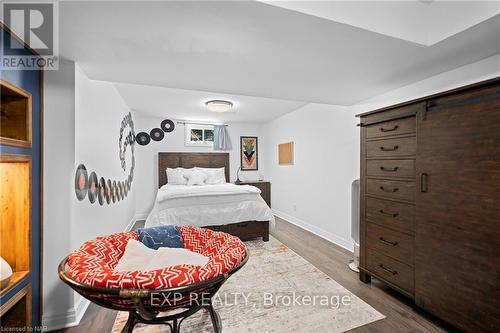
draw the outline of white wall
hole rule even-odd
[[[283,116],[263,126],[263,134],[265,149],[265,164],[266,176],[272,183],[272,195],[273,209],[276,214],[341,246],[352,249],[352,243],[350,237],[350,182],[359,176],[359,130],[355,114],[443,91],[495,77],[500,76],[500,54],[389,92],[353,106],[343,107],[315,104],[310,104]],[[295,166],[279,166],[277,162],[277,144],[289,141],[295,141]]]
[[[127,148],[126,157],[127,167],[125,171],[121,168],[119,156],[119,136],[122,119],[128,114],[130,110],[112,83],[90,80],[82,70],[77,66],[76,74],[75,151],[75,160],[74,171],[80,163],[84,164],[89,175],[92,171],[96,172],[98,178],[103,177],[110,180],[122,181],[128,178],[131,163],[131,149]],[[77,246],[83,242],[97,236],[124,230],[131,221],[135,213],[135,195],[138,181],[134,179],[128,196],[124,200],[101,206],[96,202],[92,205],[87,197],[82,201],[78,201],[73,193],[74,205],[72,222],[73,232],[72,245]]]
[[[356,120],[349,108],[336,106],[317,104],[310,104],[275,120],[263,126],[264,140],[266,148],[265,163],[266,176],[271,182],[272,203],[273,209],[277,215],[350,249],[352,246],[349,235],[350,205],[350,183],[358,176],[357,156],[353,153],[359,143],[355,128]],[[294,166],[278,166],[277,155],[278,143],[294,141]]]
[[[145,218],[151,210],[153,206],[158,186],[158,162],[157,157],[158,152],[211,152],[214,148],[206,147],[199,147],[185,146],[184,139],[184,133],[185,129],[183,125],[178,125],[175,119],[176,127],[174,131],[169,133],[165,133],[165,138],[159,142],[151,141],[147,146],[142,146],[136,145],[136,168],[134,176],[134,185],[138,194],[136,197],[136,208],[137,218]],[[239,154],[240,148],[240,136],[255,136],[259,137],[259,171],[251,172],[252,171],[240,172],[240,179],[253,180],[257,179],[264,174],[264,145],[260,136],[260,125],[256,124],[240,123],[229,123],[227,128],[232,145],[232,150],[229,151],[230,157],[230,173],[231,181],[236,180],[236,172],[240,164],[240,158]],[[160,118],[141,115],[136,112],[135,121],[136,133],[143,131],[148,132],[153,128],[159,127],[162,120],[169,117]]]
[[[57,273],[57,265],[71,249],[71,223],[74,192],[74,166],[75,144],[74,136],[75,128],[75,116],[74,112],[75,102],[74,82],[75,78],[75,63],[66,61],[60,61],[58,71],[45,71],[44,76],[44,122],[43,193],[43,288],[42,292],[43,300],[43,325],[49,324],[51,328],[59,322],[72,321],[66,317],[73,307],[73,292],[59,280]]]
[[[103,234],[123,231],[130,222],[135,212],[135,191],[133,183],[131,191],[126,199],[112,205],[101,206],[97,203],[91,204],[86,197],[84,201],[78,201],[75,196],[74,183],[75,171],[78,164],[84,163],[89,173],[94,170],[100,176],[114,180],[122,180],[128,176],[128,171],[123,171],[120,167],[118,142],[121,119],[130,111],[112,84],[89,80],[85,74],[73,62],[61,61],[59,71],[49,71],[45,72],[44,119],[44,185],[43,296],[43,308],[42,323],[51,330],[78,324],[85,311],[88,302],[60,281],[57,275],[57,265],[71,251],[87,240]]]

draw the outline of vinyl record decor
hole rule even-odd
[[[120,164],[123,170],[127,171],[127,151],[130,151],[130,161],[129,174],[123,181],[106,179],[102,177],[99,179],[96,172],[91,172],[89,177],[85,165],[81,164],[77,167],[75,175],[75,193],[78,200],[83,201],[88,196],[89,202],[93,204],[97,201],[100,205],[116,203],[125,199],[128,195],[131,189],[133,178],[133,174],[135,167],[135,156],[134,151],[135,147],[135,143],[142,146],[148,145],[151,141],[160,141],[164,139],[166,133],[170,133],[175,129],[175,125],[173,121],[169,119],[163,120],[160,124],[160,128],[152,128],[149,133],[143,131],[135,134],[134,123],[130,112],[121,121],[118,144]]]
[[[75,175],[75,193],[78,200],[82,201],[88,196],[89,202],[93,204],[97,201],[102,206],[105,204],[111,204],[124,199],[130,190],[133,178],[133,174],[135,167],[135,157],[134,150],[137,139],[134,128],[134,123],[130,112],[122,120],[119,135],[118,145],[121,168],[125,171],[127,170],[127,162],[126,157],[128,150],[130,153],[130,160],[129,172],[123,181],[107,179],[103,177],[99,179],[96,172],[92,171],[89,176],[86,168],[84,164],[78,165]],[[125,191],[125,184],[129,185]]]
[[[165,133],[170,133],[175,129],[175,125],[173,121],[169,119],[164,119],[160,124],[160,128],[155,128],[151,129],[149,133],[145,132],[140,132],[135,136],[135,140],[139,145],[144,146],[149,144],[152,140],[157,142],[163,140],[165,136]]]
[[[157,141],[161,141],[164,137],[164,132],[162,129],[158,128],[153,128],[150,132],[150,136],[152,140]]]
[[[98,201],[101,206],[104,205],[104,204],[106,200],[106,182],[104,178],[102,176],[99,181],[98,188]]]
[[[258,170],[258,137],[246,137],[242,136],[240,139],[241,166],[241,170],[244,171]]]
[[[148,133],[144,132],[139,132],[136,136],[136,142],[140,145],[144,146],[150,143],[151,139],[150,135]]]
[[[88,188],[88,178],[87,171],[84,165],[80,164],[77,168],[76,170],[75,179],[75,191],[77,199],[81,201],[82,200],[86,197]]]
[[[89,201],[93,204],[96,200],[98,193],[97,195],[98,189],[97,191],[98,183],[97,176],[95,172],[91,172],[90,176],[89,177],[89,186],[88,193]]]
[[[167,133],[171,132],[175,129],[175,125],[173,121],[169,119],[166,119],[162,121],[160,126],[163,131]]]

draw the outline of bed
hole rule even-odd
[[[260,191],[252,186],[230,184],[229,163],[229,153],[201,153],[159,152],[158,157],[158,190],[153,209],[146,219],[145,227],[152,227],[162,225],[190,225],[207,228],[216,231],[222,231],[238,237],[243,240],[261,238],[265,241],[269,241],[269,225],[274,223],[274,218],[270,209],[260,195]],[[170,168],[175,169],[179,167],[189,169],[194,167],[205,168],[224,168],[226,184],[222,185],[188,186],[180,185],[169,185],[165,169]]]

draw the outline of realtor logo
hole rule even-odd
[[[7,41],[2,41],[3,49],[1,69],[6,70],[30,70],[42,69],[49,70],[57,69],[58,65],[58,3],[54,1],[27,2],[21,1],[3,1],[1,8],[3,23],[19,38],[11,38]],[[24,47],[23,43],[27,45],[40,56],[34,55],[23,52]],[[1,35],[5,38],[5,32]]]

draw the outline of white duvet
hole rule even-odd
[[[218,225],[250,221],[269,221],[274,224],[274,218],[270,209],[260,195],[260,190],[254,186],[246,185],[236,185],[227,183],[219,185],[190,186],[184,185],[164,185],[158,191],[153,209],[147,218],[145,226],[149,227],[163,225],[192,225],[197,226]]]

